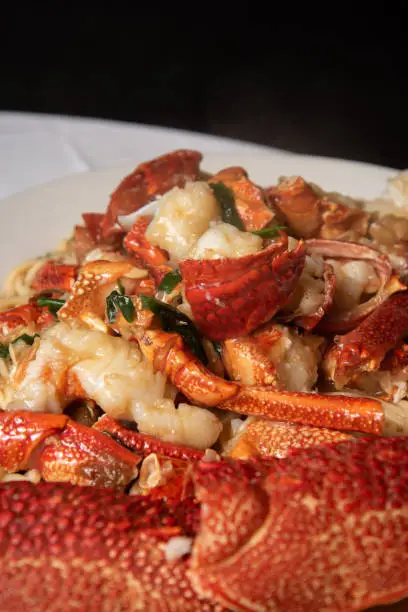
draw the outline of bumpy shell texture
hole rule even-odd
[[[0,486],[0,610],[36,609],[41,610],[79,609],[84,610],[261,610],[308,612],[312,610],[355,611],[377,604],[398,600],[408,593],[408,438],[361,438],[355,441],[297,451],[283,460],[199,462],[195,470],[196,501],[192,498],[171,502],[143,497],[130,497],[116,492],[56,484],[11,483]],[[169,561],[165,551],[169,540],[179,536],[192,538],[192,553]]]

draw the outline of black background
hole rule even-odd
[[[157,4],[117,3],[100,4],[16,2],[2,8],[0,110],[16,110],[100,117],[176,127],[247,140],[299,152],[357,159],[401,168],[408,166],[407,129],[408,88],[407,23],[403,2],[385,3],[381,9],[358,4],[324,5],[311,13],[311,4],[298,9],[295,4],[261,5],[256,2],[230,5],[219,3],[169,6]]]

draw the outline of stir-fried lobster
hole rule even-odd
[[[253,183],[243,168],[227,168],[210,177],[200,171],[200,152],[179,150],[138,166],[112,193],[106,214],[85,213],[69,244],[71,259],[52,257],[30,275],[29,303],[0,313],[0,378],[7,376],[7,393],[0,387],[0,519],[1,609],[186,610],[354,611],[403,598],[408,592],[408,412],[400,398],[407,395],[408,292],[400,270],[406,270],[404,232],[394,222],[402,247],[387,254],[380,238],[391,219],[374,216],[352,201],[323,191],[297,176],[266,190]],[[138,210],[157,197],[156,216],[138,216]]]

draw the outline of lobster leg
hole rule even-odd
[[[272,387],[240,387],[237,393],[234,397],[219,404],[218,408],[252,416],[259,416],[270,419],[320,427],[350,431],[356,431],[380,435],[383,431],[385,419],[383,406],[381,402],[373,398],[331,395],[320,395],[312,393],[303,393],[283,391],[278,391]]]
[[[385,422],[384,405],[378,400],[371,398],[330,395],[320,395],[312,393],[295,393],[277,390],[274,386],[253,386],[249,387],[217,377],[203,366],[200,361],[184,348],[184,343],[180,336],[156,330],[147,330],[140,341],[140,347],[146,358],[159,370],[165,373],[176,387],[191,401],[200,405],[219,408],[247,415],[258,416],[274,420],[294,422],[299,424],[376,434],[382,434]]]
[[[104,433],[108,433],[131,450],[145,457],[151,453],[155,453],[159,455],[173,459],[180,459],[186,461],[198,461],[205,455],[202,451],[185,446],[175,444],[163,441],[155,437],[137,432],[122,426],[119,422],[107,415],[104,415],[95,423],[94,428]]]

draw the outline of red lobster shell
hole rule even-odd
[[[30,609],[49,610],[71,609],[92,610],[259,610],[309,612],[313,610],[356,611],[371,605],[397,600],[408,593],[408,438],[380,439],[362,438],[332,446],[322,446],[294,453],[286,459],[240,462],[198,463],[195,470],[195,491],[198,502],[192,498],[168,502],[147,497],[131,497],[105,489],[91,489],[58,484],[11,483],[0,486],[0,608],[4,610]],[[191,554],[171,555],[174,538],[191,538]]]
[[[287,251],[287,240],[283,236],[281,241],[256,254],[233,259],[228,258],[212,260],[185,260],[179,264],[185,286],[186,297],[191,306],[195,321],[206,336],[214,341],[248,334],[271,318],[290,298],[304,266],[305,252],[301,242],[294,251]]]

